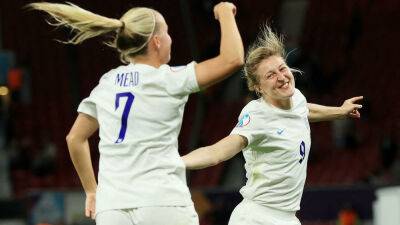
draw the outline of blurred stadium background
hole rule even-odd
[[[333,1],[311,0],[237,0],[232,2],[238,7],[237,21],[246,47],[254,40],[260,27],[265,21],[285,36],[290,66],[303,70],[305,74],[297,77],[297,85],[311,102],[330,105],[340,105],[347,97],[364,95],[362,118],[356,121],[345,120],[332,123],[312,124],[312,145],[306,186],[299,215],[303,225],[348,225],[353,224],[400,225],[400,179],[399,129],[400,123],[399,80],[400,0],[339,0]],[[23,6],[33,1],[13,0],[0,0],[0,225],[36,225],[40,224],[63,225],[95,224],[83,216],[84,198],[79,180],[69,159],[65,137],[75,118],[77,105],[97,83],[102,74],[119,64],[117,53],[102,44],[102,39],[91,40],[79,46],[60,45],[54,39],[64,40],[70,34],[64,29],[55,30],[44,22],[43,14],[23,10]],[[193,59],[197,61],[216,55],[219,49],[219,28],[212,11],[215,0],[136,0],[91,1],[73,0],[75,4],[105,16],[118,18],[128,9],[135,6],[148,6],[160,11],[167,20],[173,41],[171,66],[185,64]],[[234,125],[241,109],[253,96],[249,94],[239,72],[227,80],[213,87],[191,96],[187,105],[180,137],[180,153],[184,154],[196,147],[211,144],[228,134]],[[208,169],[188,173],[188,181],[202,225],[226,225],[232,208],[241,200],[238,190],[245,182],[242,156],[238,155],[230,161]],[[98,163],[97,138],[93,138],[91,144],[94,167]]]

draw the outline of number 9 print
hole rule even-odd
[[[305,144],[303,140],[300,145],[300,153],[301,159],[299,161],[300,165],[302,163],[305,157]]]

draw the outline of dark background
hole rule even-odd
[[[400,77],[398,66],[399,41],[400,2],[395,0],[380,1],[376,0],[299,1],[259,0],[233,1],[238,10],[236,19],[246,48],[254,40],[261,25],[267,22],[285,37],[288,52],[292,50],[287,59],[290,66],[303,70],[306,74],[297,76],[296,86],[305,94],[309,102],[331,105],[341,105],[346,98],[360,95],[364,96],[361,120],[339,123],[320,123],[312,125],[313,143],[309,166],[304,202],[310,202],[304,207],[303,218],[311,221],[315,220],[332,221],[345,200],[321,213],[316,212],[319,206],[316,201],[308,198],[315,189],[326,191],[335,187],[358,192],[366,202],[361,202],[358,210],[365,220],[372,219],[371,202],[374,197],[373,191],[376,187],[398,184],[400,180],[400,160],[398,152],[400,103],[397,98],[399,94],[398,84]],[[4,198],[10,201],[23,198],[32,190],[64,189],[69,190],[80,189],[80,182],[69,159],[65,138],[76,116],[77,105],[96,85],[101,75],[120,64],[117,52],[102,44],[105,38],[95,38],[77,46],[59,44],[55,39],[66,40],[70,35],[68,30],[55,28],[46,24],[43,13],[24,10],[23,6],[33,1],[10,1],[0,0],[0,49],[4,52],[11,52],[16,58],[4,77],[8,77],[10,69],[16,69],[23,74],[22,85],[13,88],[8,79],[2,79],[0,85],[9,86],[11,93],[1,97],[1,112],[4,141],[2,148],[10,185],[10,193]],[[208,0],[90,1],[75,0],[74,3],[93,12],[109,17],[118,18],[131,7],[142,6],[154,8],[165,16],[173,42],[171,65],[182,65],[194,60],[198,62],[216,55],[219,49],[219,23],[214,19],[212,10],[217,1]],[[180,139],[180,153],[184,154],[196,147],[211,144],[227,135],[235,124],[241,109],[252,96],[246,89],[245,81],[240,71],[222,83],[191,96],[186,108]],[[226,163],[200,171],[190,172],[188,185],[194,190],[199,190],[218,207],[218,195],[212,194],[222,192],[234,195],[245,181],[243,169],[243,158],[239,155]],[[91,145],[93,160],[97,169],[97,138],[93,138]],[[209,224],[215,224],[219,217],[211,213],[206,217]],[[45,154],[50,145],[54,154]],[[353,205],[358,203],[349,199]]]

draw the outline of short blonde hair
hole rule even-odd
[[[259,83],[259,78],[256,73],[259,65],[263,60],[271,56],[279,56],[285,59],[286,55],[283,43],[283,38],[274,33],[268,25],[264,25],[254,44],[251,45],[248,51],[246,58],[244,67],[244,71],[247,82],[248,87],[250,91],[256,91],[256,87]]]
[[[97,36],[106,34],[111,32],[115,32],[112,41],[106,43],[107,45],[116,49],[120,54],[121,61],[128,64],[128,58],[146,53],[148,43],[153,34],[159,29],[156,20],[156,10],[150,8],[140,7],[133,8],[129,10],[119,19],[108,18],[91,12],[71,3],[62,4],[60,3],[53,3],[41,2],[28,4],[27,8],[43,11],[49,14],[56,22],[49,22],[50,25],[57,26],[65,26],[72,29],[75,33],[73,37],[64,43],[71,44],[79,44],[86,40]]]

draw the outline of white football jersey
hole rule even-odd
[[[181,127],[185,103],[188,99],[188,95],[199,90],[194,67],[195,61],[185,66],[175,67],[164,65],[158,68],[143,64],[131,64],[114,69],[102,76],[98,85],[94,88],[89,97],[83,100],[79,106],[78,111],[89,115],[98,120],[100,141],[99,146],[100,155],[97,192],[96,197],[96,213],[106,210],[142,207],[149,206],[184,206],[193,205],[186,182],[185,167],[178,153],[178,136]]]
[[[306,176],[307,162],[311,143],[310,134],[310,129],[308,119],[308,109],[306,99],[299,90],[295,89],[295,93],[292,97],[292,108],[289,110],[283,110],[273,106],[268,103],[261,98],[250,102],[245,106],[240,115],[239,122],[231,133],[241,135],[247,138],[248,142],[248,146],[242,151],[246,162],[245,167],[247,180],[246,184],[240,191],[244,198],[269,207],[285,211],[296,211],[300,209],[300,202],[302,195]]]

